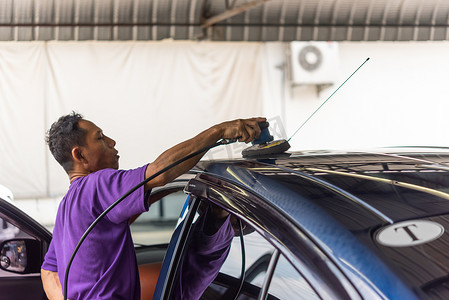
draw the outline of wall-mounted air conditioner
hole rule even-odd
[[[291,81],[293,85],[329,85],[334,83],[337,79],[339,62],[338,45],[336,42],[290,42],[290,51]]]

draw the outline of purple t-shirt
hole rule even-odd
[[[140,299],[140,284],[136,258],[128,220],[134,215],[148,210],[148,204],[145,200],[143,185],[110,211],[92,230],[82,244],[73,261],[70,270],[68,280],[68,298],[72,300],[79,299]],[[110,169],[101,170],[84,177],[77,178],[71,184],[67,193],[60,203],[53,232],[53,237],[42,268],[49,271],[57,272],[63,288],[66,267],[74,249],[85,231],[96,218],[107,208],[129,190],[144,179],[146,166],[127,171]]]

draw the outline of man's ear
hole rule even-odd
[[[87,163],[87,161],[83,155],[82,150],[79,146],[76,146],[72,148],[72,157],[74,161],[75,162],[83,164]]]

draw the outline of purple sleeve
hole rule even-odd
[[[53,244],[53,239],[52,242],[51,242],[48,250],[45,256],[45,259],[43,263],[41,268],[48,271],[57,272],[58,270],[57,265],[57,261],[55,252]]]
[[[131,189],[145,179],[146,166],[145,166],[131,170],[121,170],[105,169],[95,173],[97,178],[91,183],[97,185],[94,190],[98,191],[97,198],[102,210],[107,208]],[[145,199],[144,191],[144,187],[142,186],[127,197],[109,212],[106,216],[110,221],[117,224],[122,222],[126,222],[134,215],[148,210],[148,203]]]
[[[203,230],[205,224],[206,216],[209,211],[207,210],[196,223],[193,231],[193,235],[189,245],[183,257],[178,274],[180,274],[177,281],[178,287],[172,290],[172,299],[199,299],[203,293],[216,277],[221,267],[226,259],[229,252],[234,233],[230,220],[230,216],[228,216],[223,224],[217,232],[211,236],[204,234]]]

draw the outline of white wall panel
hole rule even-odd
[[[449,146],[449,119],[447,115],[449,108],[449,86],[448,82],[449,58],[449,42],[378,42],[340,43],[340,65],[338,82],[317,95],[314,86],[287,87],[285,100],[287,131],[289,137],[358,66],[369,56],[370,59],[314,116],[291,141],[292,148],[296,150],[315,149],[361,149],[390,146]]]

